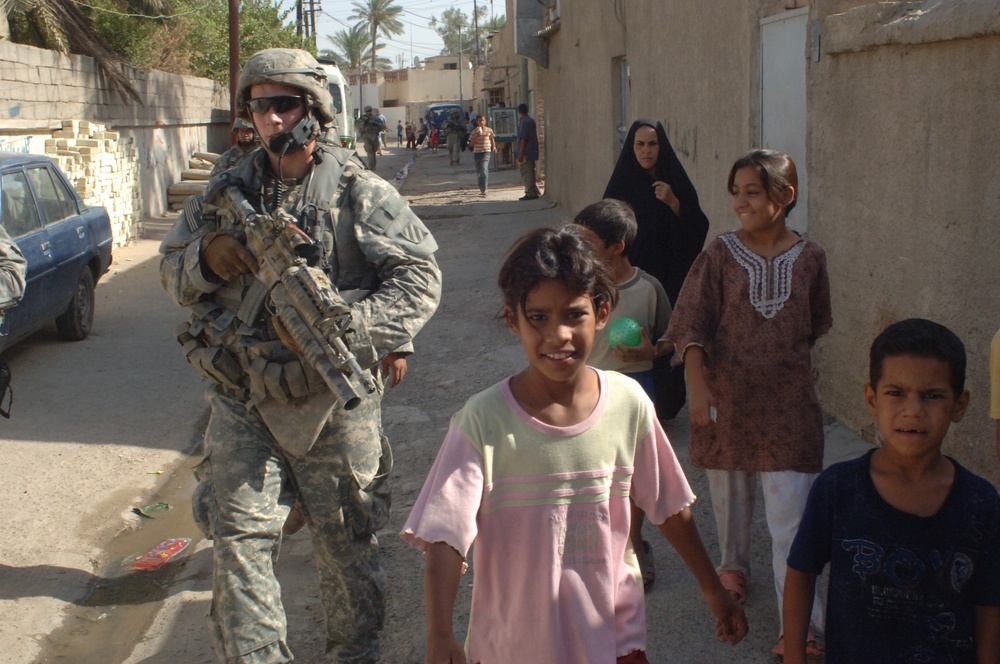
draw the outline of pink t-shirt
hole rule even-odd
[[[694,496],[666,436],[655,417],[653,405],[637,383],[616,373],[595,370],[600,378],[600,400],[589,418],[569,428],[552,427],[528,415],[510,393],[509,379],[473,396],[456,415],[401,536],[422,551],[431,542],[446,542],[465,557],[475,541],[472,568],[474,579],[468,642],[469,661],[485,664],[538,661],[610,664],[617,657],[645,647],[644,593],[635,555],[629,542],[630,495],[656,525],[694,502]]]

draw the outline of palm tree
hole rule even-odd
[[[403,25],[398,16],[403,12],[403,8],[395,4],[395,0],[354,0],[354,11],[349,18],[359,20],[364,29],[371,34],[371,65],[373,72],[379,63],[377,57],[378,46],[377,37],[379,33],[388,38],[394,35],[403,34]]]
[[[124,100],[132,99],[141,104],[141,99],[128,77],[126,67],[129,63],[109,47],[93,28],[90,20],[76,0],[0,0],[0,23],[4,23],[4,28],[10,28],[5,19],[24,19],[30,35],[30,45],[46,48],[50,48],[66,54],[72,53],[92,57],[108,78],[111,88]],[[139,0],[130,6],[153,15],[162,15],[171,12],[169,0]]]
[[[361,23],[347,30],[341,30],[327,38],[338,50],[325,49],[319,52],[319,57],[332,59],[341,69],[355,74],[360,73],[363,63],[371,58],[371,45],[367,31]],[[387,68],[392,65],[391,60],[382,56],[376,56],[376,62],[380,68]],[[378,45],[378,50],[382,49],[385,45]]]

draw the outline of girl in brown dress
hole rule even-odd
[[[681,290],[665,338],[676,348],[675,362],[686,365],[691,421],[690,457],[693,463],[707,471],[722,553],[719,574],[724,586],[741,602],[745,600],[750,558],[750,527],[758,474],[763,482],[767,522],[772,538],[772,560],[780,615],[787,556],[813,480],[822,468],[824,435],[820,406],[814,389],[810,355],[815,340],[830,329],[832,318],[825,254],[817,244],[787,228],[784,220],[795,204],[798,184],[794,163],[785,153],[756,149],[735,162],[728,183],[740,229],[719,235],[696,259]],[[814,604],[811,647],[816,654],[822,649],[822,606]],[[773,652],[784,654],[781,638]]]

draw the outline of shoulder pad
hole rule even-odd
[[[421,258],[429,257],[438,247],[430,232],[409,206],[407,202],[392,185],[370,171],[359,171],[352,180],[351,195],[357,221],[383,234],[397,243],[407,247],[410,252]]]

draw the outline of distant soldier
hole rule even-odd
[[[161,281],[173,301],[192,310],[188,321],[178,333],[188,359],[210,383],[206,394],[212,411],[204,437],[205,457],[196,470],[204,491],[194,504],[197,519],[206,521],[213,540],[212,635],[220,661],[236,664],[291,662],[286,620],[273,563],[279,553],[283,527],[295,499],[300,500],[316,553],[320,596],[326,618],[326,659],[332,663],[373,664],[381,659],[378,636],[384,622],[386,583],[376,533],[388,520],[391,453],[382,432],[380,405],[385,359],[406,348],[437,307],[442,290],[433,237],[394,187],[366,169],[353,153],[323,138],[336,119],[325,73],[309,52],[272,48],[252,55],[242,70],[236,95],[239,114],[252,119],[264,147],[210,181],[202,213],[186,208],[162,244]],[[378,387],[350,410],[338,407],[336,396],[314,366],[315,359],[285,324],[290,292],[283,287],[270,290],[258,273],[266,270],[248,246],[231,204],[234,188],[255,213],[296,223],[309,264],[299,269],[333,305],[342,297],[349,310],[349,325],[342,337],[360,365],[352,380],[372,377]],[[207,505],[207,520],[197,513]]]
[[[234,166],[246,156],[258,147],[254,126],[247,119],[237,118],[232,124],[232,133],[236,135],[237,142],[220,156],[211,172],[212,177]]]
[[[448,148],[450,164],[455,165],[459,164],[462,146],[467,134],[465,125],[462,121],[458,110],[453,110],[449,119],[444,123],[443,128]]]
[[[380,133],[385,130],[385,125],[377,116],[373,115],[373,108],[369,105],[364,106],[364,113],[357,123],[357,130],[363,139],[365,151],[368,156],[368,163],[370,170],[376,170],[377,154],[380,148]]]

